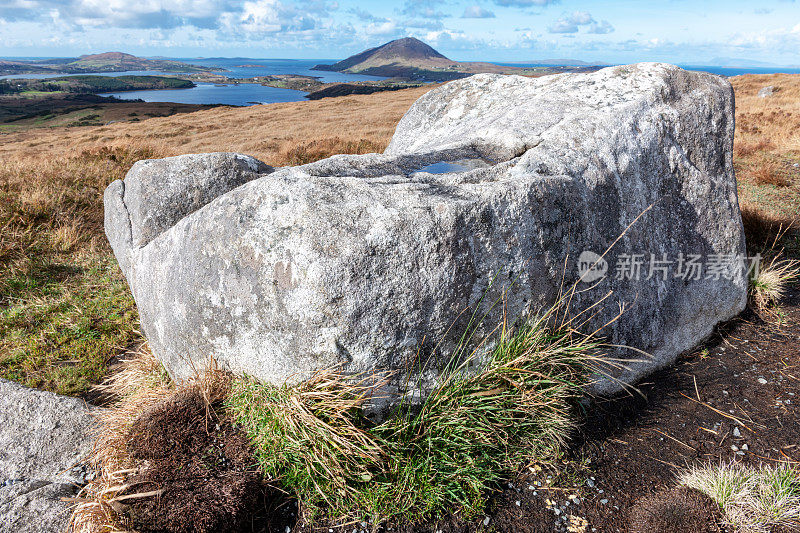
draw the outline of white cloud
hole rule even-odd
[[[480,6],[476,5],[467,6],[464,11],[461,18],[493,18],[496,16],[492,11],[486,10]]]
[[[606,34],[614,31],[613,26],[607,21],[596,22],[590,13],[583,11],[576,11],[569,15],[561,17],[548,27],[549,33],[564,34],[574,34],[579,32],[581,27],[587,27],[587,32],[597,34]]]
[[[226,0],[140,0],[133,2],[126,0],[14,0],[0,4],[0,18],[12,21],[41,20],[56,19],[65,23],[85,27],[150,28],[171,28],[189,24],[199,27],[212,27],[216,22],[217,16],[227,4]]]
[[[569,18],[570,21],[577,25],[586,25],[594,22],[594,20],[590,13],[579,11],[575,11]]]
[[[577,33],[579,30],[578,26],[574,23],[571,22],[563,18],[559,19],[548,27],[548,31],[551,33]]]
[[[388,19],[382,17],[378,17],[367,11],[363,9],[359,8],[351,8],[347,10],[347,13],[351,14],[357,17],[358,19],[369,22],[384,22],[388,20]]]
[[[445,28],[441,20],[435,19],[407,19],[402,23],[404,27],[411,28],[425,29],[431,31],[441,30]]]
[[[446,50],[479,50],[492,47],[496,47],[498,43],[489,43],[482,39],[466,33],[462,31],[445,29],[444,30],[428,32],[420,38],[435,48]]]
[[[372,36],[386,36],[396,34],[398,31],[398,27],[396,22],[390,20],[385,22],[379,23],[371,23],[365,27],[365,34]]]
[[[235,34],[244,33],[255,36],[280,32],[309,30],[315,27],[314,19],[306,15],[290,4],[284,4],[278,0],[245,1],[240,11],[223,13],[220,19],[220,27],[225,31]]]
[[[437,9],[440,4],[443,3],[443,0],[405,0],[405,4],[400,12],[404,15],[411,17],[416,17],[432,19],[441,19],[447,17],[447,15]]]
[[[773,51],[783,53],[796,53],[797,49],[800,48],[800,24],[790,28],[779,28],[771,30],[742,33],[734,34],[727,42],[728,45],[744,51],[749,49],[756,50]]]
[[[614,32],[614,28],[608,21],[604,20],[600,22],[592,22],[589,26],[587,32],[595,34],[606,34]]]

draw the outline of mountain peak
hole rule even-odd
[[[372,73],[376,75],[401,76],[411,73],[416,69],[445,69],[458,64],[444,56],[427,44],[413,37],[408,37],[388,42],[380,46],[371,48],[347,58],[332,65],[319,65],[313,68],[324,70]]]
[[[139,58],[133,55],[125,53],[119,52],[107,52],[103,53],[84,55],[80,56],[79,60],[121,60],[119,61],[128,60],[139,60]]]
[[[448,60],[445,56],[441,54],[429,45],[418,39],[411,37],[407,37],[388,42],[381,46],[373,49],[373,56],[377,54],[394,56],[406,59],[429,59],[434,58]]]

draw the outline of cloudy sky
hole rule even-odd
[[[461,60],[526,61],[549,58],[569,58],[615,62],[662,60],[678,63],[707,64],[712,58],[737,58],[785,65],[800,65],[800,0],[745,1],[733,0],[612,0],[600,2],[577,0],[396,0],[368,1],[340,0],[0,0],[0,56],[66,56],[107,51],[123,51],[139,55],[180,57],[237,56],[261,58],[340,58],[395,38],[413,36],[424,40],[451,58]]]

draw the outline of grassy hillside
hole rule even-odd
[[[301,164],[339,153],[381,152],[390,140],[397,122],[415,100],[431,87],[306,102],[234,108],[216,108],[178,115],[103,126],[0,133],[0,223],[0,367],[0,375],[40,388],[81,395],[105,373],[110,358],[139,341],[134,304],[102,232],[102,191],[109,182],[122,176],[137,159],[199,152],[228,151],[247,153],[275,166]],[[774,75],[733,78],[737,100],[735,163],[738,172],[740,200],[746,212],[751,245],[762,243],[779,222],[800,217],[800,159],[800,76]],[[756,98],[756,91],[767,84],[778,88],[773,98]]]
[[[160,89],[174,89],[195,87],[194,83],[190,81],[176,78],[157,76],[113,76],[78,75],[39,79],[22,79],[0,80],[0,95],[62,93],[94,93]]]
[[[193,113],[97,127],[57,128],[0,135],[0,228],[0,359],[0,375],[38,388],[81,396],[103,377],[114,357],[140,342],[135,306],[103,233],[102,191],[113,179],[122,178],[135,160],[190,152],[237,151],[250,153],[274,165],[300,164],[338,153],[360,153],[380,151],[387,145],[397,121],[423,90],[415,89],[392,93],[392,100],[381,99],[383,95],[353,96],[310,102],[238,108],[217,108]]]
[[[0,60],[0,75],[7,74],[48,73],[115,72],[130,71],[153,70],[165,72],[196,72],[223,71],[224,69],[212,67],[203,67],[189,64],[178,61],[156,59],[150,60],[119,52],[108,52],[99,54],[86,55],[76,58],[61,58],[45,60],[27,61]]]

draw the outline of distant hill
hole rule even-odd
[[[584,67],[595,66],[610,66],[610,63],[600,62],[589,62],[572,59],[540,59],[536,60],[515,62],[507,62],[513,64],[517,63],[522,64],[527,64],[549,66],[580,66]]]
[[[363,51],[331,65],[317,65],[312,69],[319,70],[364,74],[379,76],[404,78],[427,81],[445,81],[483,72],[500,73],[524,73],[523,69],[516,67],[501,66],[489,63],[469,62],[457,62],[446,57],[427,44],[415,38],[409,37],[388,42],[380,46]]]
[[[108,72],[141,71],[145,70],[167,72],[195,72],[222,71],[223,69],[192,65],[178,61],[158,59],[146,59],[122,52],[106,52],[97,54],[84,55],[77,58],[60,58],[49,60],[25,61],[8,61],[0,60],[0,75],[11,74],[53,73],[78,74],[89,72]]]
[[[327,70],[338,71],[363,72],[370,69],[388,66],[404,66],[418,68],[446,68],[456,66],[456,62],[449,59],[425,43],[415,38],[404,38],[389,42],[377,47],[368,49],[329,66]]]

